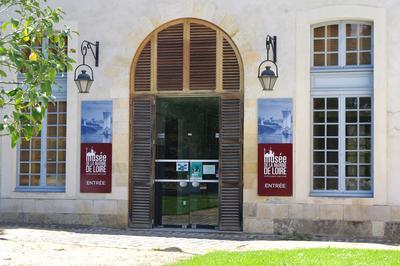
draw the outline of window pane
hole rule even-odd
[[[338,54],[336,53],[330,53],[332,54],[327,54],[327,65],[330,66],[334,66],[338,65]]]
[[[346,56],[346,65],[357,65],[357,53],[347,53]]]
[[[32,138],[31,141],[31,148],[34,149],[40,149],[41,147],[41,139],[39,138]]]
[[[39,186],[40,184],[40,175],[32,175],[31,178],[31,184],[29,185],[34,186]]]
[[[325,37],[325,26],[320,26],[322,27],[314,28],[314,37]]]
[[[323,125],[315,125],[314,128],[314,136],[324,136],[325,134],[325,126]]]
[[[56,137],[57,135],[57,126],[48,126],[47,129],[47,136],[50,137]]]
[[[314,123],[324,123],[325,121],[325,112],[323,111],[321,112],[314,112]]]
[[[338,138],[327,138],[327,149],[332,150],[337,150],[338,148]]]
[[[359,152],[359,162],[362,163],[371,163],[371,152],[367,151],[365,152]]]
[[[357,123],[357,111],[347,111],[346,114],[346,123]]]
[[[57,156],[57,152],[55,151],[47,151],[47,161],[56,161],[57,157],[55,156]]]
[[[54,139],[49,139],[48,137],[47,142],[47,149],[56,149],[57,147],[57,140],[53,138]]]
[[[314,52],[325,52],[325,40],[323,39],[321,40],[314,40]]]
[[[346,51],[352,51],[357,50],[357,38],[347,38],[346,41]]]
[[[325,152],[314,152],[314,163],[324,163],[325,161]]]
[[[47,166],[47,173],[50,174],[56,174],[56,167],[57,163],[49,163],[48,161]]]
[[[360,165],[359,168],[359,173],[361,177],[370,177],[371,175],[371,166],[369,165]]]
[[[32,151],[31,154],[31,161],[41,161],[41,152],[39,151]]]
[[[21,175],[19,179],[19,185],[22,186],[29,186],[29,176],[27,175]]]
[[[314,66],[325,66],[325,54],[314,54]]]
[[[346,36],[357,36],[357,29],[358,27],[357,26],[359,25],[355,24],[346,24]]]
[[[46,180],[46,185],[51,186],[56,186],[58,182],[57,179],[56,175],[47,175]]]
[[[48,112],[57,112],[57,102],[53,102],[55,103],[49,103],[48,106]]]
[[[314,138],[314,150],[318,150],[325,149],[325,142],[324,138]]]
[[[29,155],[30,154],[29,151],[20,151],[20,161],[28,161],[30,160]]]
[[[327,162],[330,163],[338,163],[338,152],[327,152]]]
[[[65,163],[59,163],[58,166],[58,173],[63,174],[65,173]]]
[[[346,138],[346,150],[357,150],[357,138]]]
[[[336,178],[328,178],[327,181],[327,190],[338,190],[338,179]]]
[[[29,173],[29,163],[20,163],[20,173]]]
[[[346,109],[357,109],[357,101],[358,99],[354,97],[347,97],[346,100]]]
[[[346,190],[357,190],[357,179],[346,179],[345,186],[346,184]]]
[[[328,40],[327,41],[327,51],[332,52],[334,51],[338,51],[338,39],[330,39]]]
[[[371,179],[363,179],[365,178],[359,180],[359,189],[362,190],[367,191],[371,190]]]
[[[371,109],[371,98],[369,97],[361,97],[359,98],[360,102],[360,109]]]
[[[59,126],[58,129],[58,136],[63,137],[67,136],[66,135],[66,126]]]
[[[325,99],[323,98],[314,98],[313,103],[314,101],[314,109],[325,109]]]
[[[347,125],[346,128],[346,136],[350,136],[349,137],[353,136],[357,136],[357,125]]]
[[[31,163],[31,173],[40,174],[41,170],[40,172],[41,164],[39,163]]]
[[[360,50],[371,50],[371,38],[360,38]]]
[[[59,175],[58,177],[58,181],[60,186],[65,186],[65,175]]]
[[[371,112],[369,111],[361,111],[360,110],[359,115],[360,122],[371,122]]]
[[[64,114],[67,110],[66,102],[65,101],[63,102],[59,102],[59,112],[64,112]]]
[[[338,176],[338,165],[327,165],[327,176]]]
[[[362,150],[370,150],[371,148],[371,139],[369,138],[360,138],[359,141],[360,144],[359,149]]]
[[[357,125],[347,125],[346,128],[346,136],[357,136]]]
[[[327,114],[327,122],[330,123],[337,123],[338,121],[338,112],[336,111],[328,111]]]
[[[360,52],[360,65],[370,65],[371,63],[371,53],[369,52]]]
[[[58,117],[58,123],[61,124],[66,124],[66,114],[59,114]]]
[[[346,152],[346,163],[357,163],[357,152]]]
[[[60,138],[58,141],[58,149],[65,149],[66,147],[66,142],[65,138]]]
[[[338,136],[338,125],[327,125],[327,135],[330,136]]]
[[[66,159],[65,151],[59,151],[58,154],[58,161],[65,161]]]
[[[359,24],[360,30],[360,36],[371,36],[371,26],[369,25],[361,24],[360,26]]]
[[[346,109],[357,109],[357,105],[358,99],[354,97],[347,97],[346,100]]]
[[[328,98],[327,101],[327,109],[338,109],[338,98]]]
[[[325,179],[323,178],[314,178],[313,187],[314,190],[325,190]]]
[[[359,125],[359,131],[360,129],[359,135],[362,136],[371,136],[371,125]]]
[[[48,119],[47,122],[48,124],[52,124],[53,125],[57,124],[57,114],[48,114],[47,119]]]
[[[325,176],[325,166],[323,165],[314,165],[313,168],[313,176]]]
[[[25,149],[29,149],[30,142],[25,140],[21,140],[20,148]]]
[[[357,175],[357,166],[353,165],[346,165],[346,177],[356,177]]]
[[[328,25],[327,28],[327,36],[330,37],[337,37],[338,35],[338,25],[336,24],[334,25]]]

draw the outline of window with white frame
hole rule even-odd
[[[363,22],[334,22],[327,24],[317,25],[312,28],[312,67],[341,67],[345,66],[349,67],[356,66],[372,66],[372,24]]]
[[[312,122],[312,194],[320,195],[371,196],[373,192],[373,160],[372,156],[373,142],[373,100],[372,77],[373,73],[372,64],[372,25],[356,22],[336,22],[312,27],[312,54],[313,66],[311,70]],[[353,66],[351,70],[344,68],[332,68],[332,66]]]
[[[42,129],[38,135],[27,141],[22,136],[18,146],[17,162],[17,184],[16,191],[43,191],[47,192],[52,191],[65,191],[66,155],[66,127],[67,113],[66,90],[66,82],[67,80],[66,73],[58,73],[56,77],[57,85],[53,86],[53,94],[57,100],[49,103],[44,120],[42,122]],[[36,46],[43,49],[52,41],[44,38],[42,42],[37,42]],[[66,45],[63,50],[67,53]]]
[[[66,118],[67,112],[65,100],[59,100],[53,103],[49,103],[46,116],[42,123],[42,130],[38,135],[27,141],[22,138],[19,145],[18,152],[19,161],[18,164],[18,179],[17,190],[53,190],[55,191],[64,190],[65,184],[66,150]]]

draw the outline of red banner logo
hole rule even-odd
[[[292,196],[292,144],[258,144],[258,195],[265,196]]]
[[[111,173],[112,151],[112,143],[82,143],[81,146],[81,186],[80,192],[111,193]]]

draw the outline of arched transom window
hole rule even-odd
[[[236,48],[226,33],[214,25],[204,21],[196,19],[179,19],[166,24],[156,30],[147,37],[140,47],[134,59],[131,75],[131,92],[158,92],[173,91],[177,92],[202,91],[237,91],[241,90],[242,78],[241,63],[239,54]]]

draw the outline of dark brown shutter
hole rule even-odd
[[[153,127],[154,99],[150,96],[146,97],[134,98],[132,104],[132,143],[133,147],[131,149],[132,153],[131,158],[131,191],[132,195],[131,210],[131,226],[138,228],[152,228],[152,216],[153,182],[152,166],[153,162],[152,142],[153,136]]]
[[[151,42],[149,41],[145,46],[140,55],[137,62],[135,67],[134,86],[135,91],[150,91],[151,87]]]
[[[190,23],[190,90],[215,90],[216,86],[216,31],[206,26],[194,23]]]
[[[224,38],[223,41],[223,90],[240,90],[240,71],[239,62],[234,50],[228,41]]]
[[[157,48],[157,89],[160,91],[172,90],[173,91],[182,90],[183,86],[183,24],[178,24],[167,28],[158,33]]]
[[[220,188],[220,230],[238,231],[241,230],[242,214],[242,140],[242,108],[240,96],[236,97],[221,96],[220,105]]]

